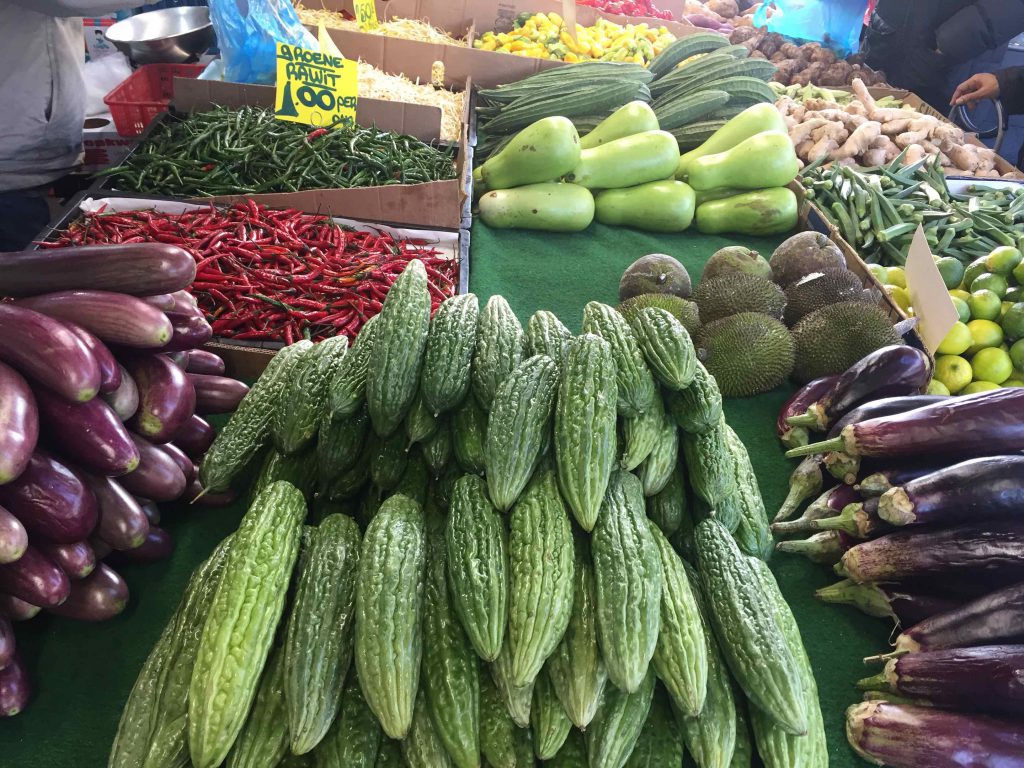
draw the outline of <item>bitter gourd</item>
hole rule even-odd
[[[602,696],[602,700],[595,717],[585,734],[589,764],[592,768],[622,768],[638,741],[651,708],[655,685],[654,670],[649,670],[633,693],[627,693],[612,685],[606,686]]]
[[[732,428],[726,425],[726,435],[728,444],[733,454],[736,477],[735,503],[739,518],[733,534],[741,551],[745,554],[765,560],[769,559],[774,550],[774,542],[769,526],[768,519],[758,482],[747,451],[741,440]]]
[[[453,449],[450,425],[447,415],[438,416],[437,429],[428,439],[421,443],[421,451],[434,477],[440,477],[452,458]]]
[[[277,765],[288,751],[289,728],[285,708],[283,648],[278,647],[272,653],[263,674],[254,702],[243,727],[233,745],[226,764],[227,768],[270,768]]]
[[[530,355],[545,355],[551,358],[560,366],[564,358],[565,350],[572,334],[564,324],[551,312],[544,310],[538,310],[530,318],[527,324],[527,348]]]
[[[471,363],[476,343],[476,332],[479,315],[479,302],[474,294],[469,293],[451,297],[442,302],[436,311],[430,326],[420,383],[421,393],[427,408],[435,415],[455,408],[466,396],[469,390],[471,378]]]
[[[491,677],[510,716],[517,726],[524,728],[529,727],[534,684],[533,680],[523,685],[516,685],[512,678],[512,667],[513,663],[511,646],[507,635],[496,660],[490,664]]]
[[[659,396],[653,401],[653,405],[645,412],[635,417],[629,417],[622,419],[622,429],[625,446],[620,463],[621,468],[631,472],[645,461],[654,449],[664,431],[665,413],[662,401]]]
[[[678,464],[679,440],[679,431],[673,419],[665,413],[651,452],[641,465],[638,474],[642,483],[644,496],[649,497],[658,493],[667,485]]]
[[[352,416],[365,400],[366,383],[370,354],[375,342],[379,326],[380,314],[372,316],[365,322],[349,350],[339,363],[329,385],[328,407],[330,412],[336,419]]]
[[[736,485],[735,459],[727,441],[726,425],[723,417],[715,427],[702,434],[683,433],[683,450],[690,483],[695,493],[713,509],[730,494],[734,492]]]
[[[483,475],[485,469],[484,450],[486,439],[488,415],[479,405],[471,392],[452,413],[451,427],[453,449],[456,461],[464,472]]]
[[[695,348],[687,330],[670,312],[657,307],[646,307],[632,317],[631,325],[644,358],[652,371],[665,386],[673,390],[682,390],[688,387],[694,378],[697,359]]]
[[[557,696],[547,670],[543,669],[536,679],[533,692],[533,699],[530,716],[532,728],[534,750],[537,758],[541,760],[548,760],[558,753],[572,728],[572,724]]]
[[[375,763],[375,768],[407,768],[401,750],[400,742],[386,738],[382,738],[377,759]]]
[[[528,733],[513,722],[493,682],[485,675],[481,675],[480,707],[480,740],[482,752],[488,764],[494,768],[523,768],[534,765],[532,751],[529,756],[531,762],[519,764],[518,757],[523,749],[515,743],[525,738],[522,734]]]
[[[494,295],[488,301],[480,315],[476,335],[476,346],[473,354],[471,375],[472,387],[478,402],[488,412],[499,384],[521,363],[525,349],[525,334],[521,325],[505,299],[499,295]]]
[[[320,478],[320,483],[327,483],[322,488],[323,493],[330,501],[342,501],[355,498],[370,480],[370,451],[360,450],[355,462],[348,468],[330,478]]]
[[[340,709],[328,733],[313,752],[316,768],[374,768],[382,739],[382,731],[379,723],[365,701],[354,672],[350,672],[341,697]]]
[[[363,403],[354,413],[348,416],[335,416],[329,413],[324,413],[319,429],[316,449],[317,459],[317,472],[321,484],[327,483],[337,474],[349,468],[355,463],[364,444],[369,424],[368,414]]]
[[[738,701],[736,711],[736,741],[732,760],[728,768],[751,768],[753,764],[754,752],[748,709],[745,703]],[[813,762],[807,763],[808,768],[813,765],[819,765],[823,768],[827,768],[827,759],[823,762]]]
[[[421,689],[416,701],[414,715],[407,737],[400,743],[407,768],[447,768],[453,764],[438,734]]]
[[[405,433],[407,446],[411,446],[429,438],[437,427],[437,419],[425,403],[421,391],[416,396],[405,419]]]
[[[653,377],[645,362],[639,346],[627,320],[614,308],[598,302],[590,302],[584,307],[583,331],[601,336],[610,344],[616,369],[616,379],[618,396],[617,405],[619,414],[623,416],[637,416],[652,406],[654,398],[658,395]]]
[[[370,476],[374,483],[383,491],[387,492],[391,490],[397,485],[405,471],[409,456],[404,435],[397,431],[386,437],[371,436],[366,447],[370,455]]]
[[[666,403],[668,410],[680,428],[690,434],[700,434],[708,431],[718,424],[723,412],[722,398],[716,380],[698,360],[694,367],[694,376],[691,382],[683,391],[666,391]]]
[[[665,486],[659,493],[646,498],[646,508],[648,517],[670,540],[682,526],[684,518],[687,514],[688,504],[684,479],[682,471],[678,467],[671,474],[669,480]]]
[[[587,759],[585,741],[583,733],[576,729],[572,729],[562,747],[554,757],[544,763],[544,768],[589,768]]]
[[[285,455],[273,448],[268,448],[260,472],[251,489],[249,503],[265,488],[273,482],[284,480],[292,484],[308,499],[312,498],[316,477],[317,466],[310,451]]]
[[[288,454],[296,453],[309,444],[316,435],[322,414],[326,408],[329,385],[348,349],[348,339],[344,336],[336,336],[320,342],[307,352],[297,364],[283,387],[272,424],[272,435],[274,444],[281,453]]]
[[[655,691],[650,711],[635,747],[626,763],[624,768],[660,768],[681,766],[683,762],[684,747],[679,729],[673,721],[673,716],[664,691],[659,686]]]
[[[402,495],[409,497],[422,507],[427,503],[430,480],[429,469],[421,452],[410,451],[404,472],[394,489],[393,494]]]

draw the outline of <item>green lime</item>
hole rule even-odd
[[[1024,285],[1024,263],[1019,264],[1013,269],[1012,274],[1014,278],[1019,285]]]
[[[971,360],[971,364],[974,380],[1001,383],[1011,376],[1014,368],[1009,354],[1000,348],[986,348],[978,351]]]
[[[1002,388],[1020,387],[1024,387],[1024,379],[1011,377],[1002,383]]]
[[[1000,246],[991,251],[990,254],[983,259],[989,271],[1002,275],[1009,275],[1022,261],[1022,254],[1017,248],[1010,246]]]
[[[989,290],[997,294],[1000,298],[1006,293],[1008,286],[1007,279],[1003,276],[995,273],[987,272],[978,276],[971,284],[971,292],[975,293],[982,290]]]
[[[869,272],[874,276],[877,281],[883,285],[887,283],[887,268],[879,264],[869,264],[868,267]]]
[[[965,272],[961,286],[969,289],[975,278],[985,273],[990,271],[983,257],[976,260],[966,267]]]
[[[951,355],[937,357],[934,372],[934,379],[943,385],[951,393],[957,393],[971,382],[973,375],[970,363],[963,357]]]
[[[1012,362],[1016,370],[1024,373],[1024,339],[1020,339],[1013,344],[1010,349],[1009,352]]]
[[[989,381],[979,380],[971,383],[957,394],[967,395],[974,394],[981,392],[1000,389],[1000,385]]]
[[[972,319],[979,320],[994,320],[999,317],[1001,306],[1001,300],[998,294],[990,290],[982,289],[971,293],[968,303],[971,313]]]
[[[949,291],[950,295],[956,298],[959,298],[965,301],[968,301],[970,297],[970,292],[960,289],[954,289]]]
[[[1001,321],[1001,325],[1004,332],[1005,338],[1012,342],[1024,338],[1024,302],[1018,302],[1010,306],[1003,315]]]
[[[975,319],[966,324],[969,329],[970,329],[974,342],[968,350],[968,355],[973,354],[982,348],[997,347],[1003,342],[1004,335],[1001,327],[996,323],[990,320],[980,319]]]
[[[963,322],[956,322],[947,335],[939,345],[937,349],[938,353],[944,355],[961,355],[971,347],[974,342],[970,328]]]
[[[909,293],[906,288],[900,287],[890,283],[883,286],[886,293],[899,308],[906,314],[912,314],[911,307],[911,301]]]
[[[894,285],[902,288],[906,288],[906,281],[905,272],[902,267],[891,267],[887,269],[887,278],[886,282],[891,285]]]
[[[926,395],[938,395],[947,396],[951,394],[946,386],[941,382],[936,379],[931,379],[926,389]]]
[[[1003,296],[1003,300],[1013,303],[1024,301],[1024,286],[1011,286]]]
[[[971,312],[968,302],[958,297],[950,295],[951,300],[958,314],[959,320],[964,323],[968,322],[971,318]]]
[[[965,268],[961,261],[952,257],[942,257],[935,262],[940,274],[947,289],[954,289],[958,287],[963,279]]]

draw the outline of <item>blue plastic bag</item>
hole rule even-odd
[[[303,27],[290,0],[209,0],[210,14],[224,62],[224,79],[231,82],[246,83],[273,84],[276,78],[276,42],[282,42],[314,50],[319,50],[316,38]]]
[[[774,0],[764,2],[755,15],[754,26],[767,26],[768,30],[800,41],[815,41],[835,51],[839,56],[845,56],[858,50],[860,35],[869,0]],[[773,13],[768,16],[769,7],[773,9]]]

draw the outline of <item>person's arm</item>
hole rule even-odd
[[[998,84],[999,98],[1008,112],[1015,114],[1024,113],[1024,67],[1012,67],[1000,71],[995,74]]]
[[[29,11],[57,17],[91,17],[151,4],[158,0],[6,0]]]
[[[936,49],[955,62],[963,62],[987,50],[1003,45],[1024,30],[1024,0],[979,0],[964,7],[939,26],[936,31]]]

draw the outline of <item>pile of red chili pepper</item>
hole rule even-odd
[[[390,286],[412,258],[422,260],[428,273],[433,308],[457,290],[458,263],[422,239],[397,239],[385,232],[362,230],[340,225],[327,216],[263,207],[253,201],[224,208],[212,206],[179,214],[140,211],[88,214],[42,247],[50,248],[96,244],[157,242],[175,244],[190,250],[197,262],[197,276],[190,289],[219,337],[241,340],[282,341],[288,344],[302,338],[318,340],[339,335],[354,337],[367,319],[379,312]]]
[[[610,13],[633,17],[645,17],[672,21],[674,17],[671,11],[658,9],[651,0],[576,0],[577,5],[592,7]]]

